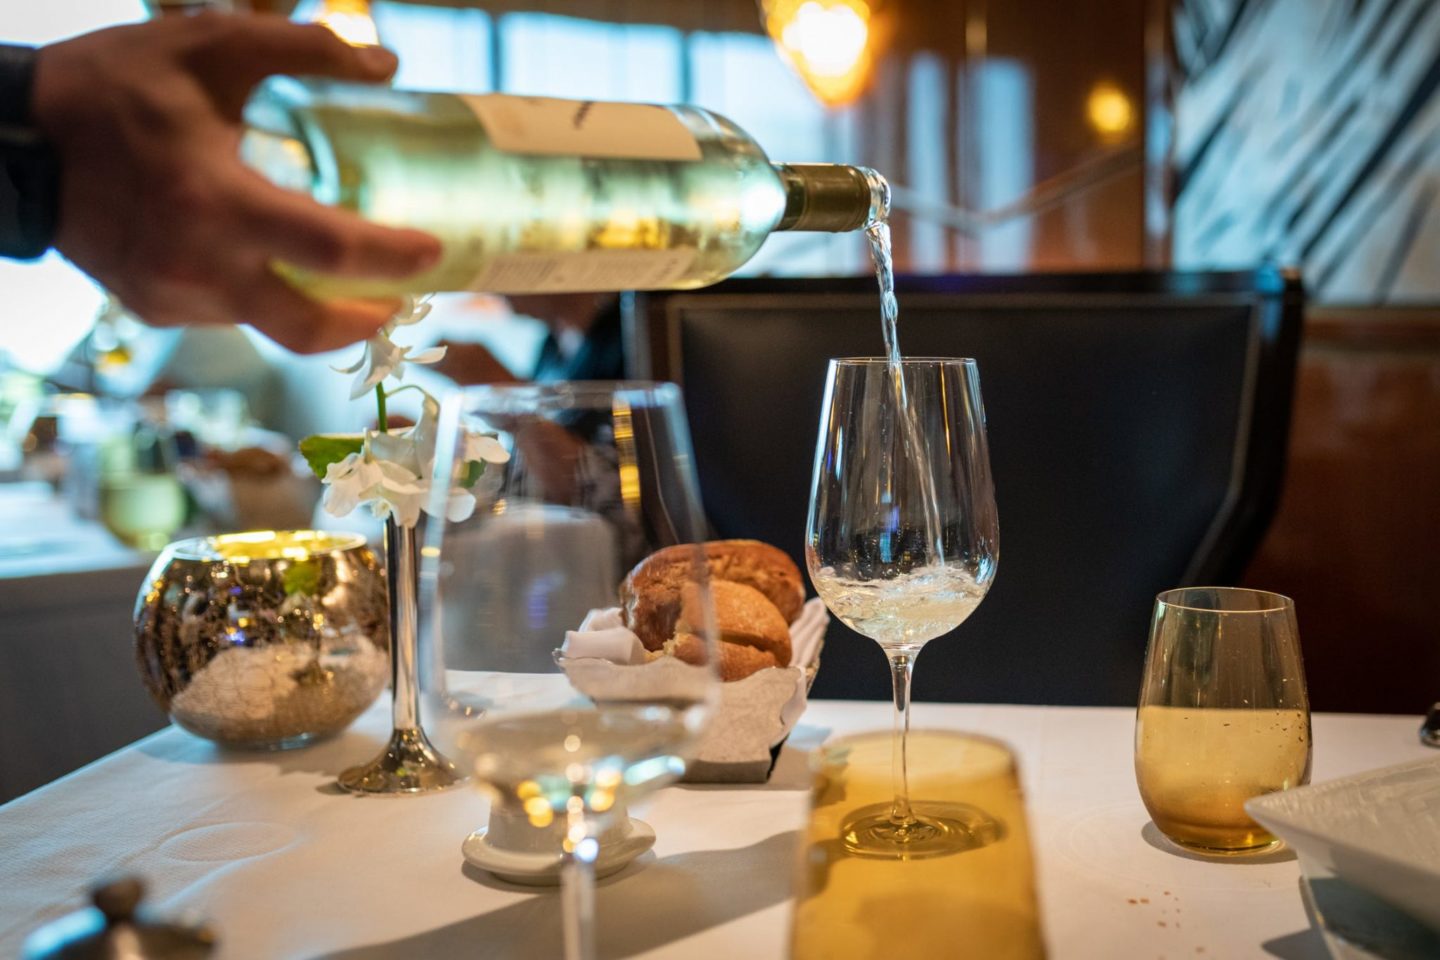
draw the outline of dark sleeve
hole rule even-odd
[[[31,123],[30,108],[36,51],[33,47],[0,44],[0,124],[15,126],[27,126]]]
[[[58,169],[54,156],[32,124],[31,111],[35,48],[0,44],[0,255],[27,259],[39,256],[47,250],[53,240],[57,202]]]

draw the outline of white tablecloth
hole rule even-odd
[[[131,612],[151,558],[123,546],[98,522],[76,518],[70,505],[39,483],[0,484],[0,626],[0,802],[15,797],[163,727],[167,719],[141,687],[134,661]]]
[[[332,786],[336,772],[375,753],[387,724],[383,701],[344,737],[286,754],[227,754],[175,728],[162,731],[0,809],[0,956],[15,956],[27,931],[84,903],[83,890],[98,874],[136,872],[150,881],[152,906],[168,914],[189,909],[211,919],[220,935],[220,958],[551,957],[559,955],[557,896],[495,881],[463,864],[459,843],[485,817],[485,801],[471,789],[418,798],[376,799],[344,796]],[[1052,958],[1322,958],[1325,948],[1310,929],[1297,891],[1298,866],[1290,856],[1212,863],[1164,850],[1138,798],[1132,768],[1133,710],[917,704],[914,724],[985,732],[1012,743],[1020,756],[1035,844],[1047,941]],[[598,894],[602,956],[759,960],[784,957],[790,912],[789,888],[797,831],[804,823],[807,778],[803,751],[828,735],[888,726],[886,703],[813,702],[766,786],[669,787],[636,811],[659,835],[653,853],[602,884]],[[1316,715],[1314,781],[1430,755],[1416,740],[1416,717]]]

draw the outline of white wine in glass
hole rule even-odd
[[[476,500],[473,513],[457,510],[443,523],[431,521],[422,555],[420,683],[431,740],[484,786],[506,822],[553,835],[561,865],[566,958],[580,960],[593,956],[593,881],[600,840],[630,802],[678,778],[696,749],[720,688],[715,656],[696,666],[668,657],[666,663],[619,668],[647,672],[609,698],[589,700],[570,685],[558,650],[591,610],[615,607],[621,580],[635,564],[661,548],[692,545],[691,583],[700,608],[690,624],[713,654],[714,632],[703,551],[704,527],[679,389],[671,384],[593,382],[475,388],[450,396],[442,411],[436,475],[467,483]],[[477,434],[495,435],[512,455],[504,465],[487,465],[477,478],[466,452]]]
[[[832,359],[828,370],[812,483],[806,535],[806,562],[815,589],[832,613],[857,632],[878,642],[890,661],[895,705],[893,799],[858,818],[847,833],[846,844],[857,855],[914,859],[947,854],[969,842],[969,819],[908,796],[905,739],[909,724],[909,691],[914,662],[924,644],[957,628],[984,599],[998,564],[998,530],[977,368],[973,359]]]

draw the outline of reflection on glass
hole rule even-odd
[[[799,856],[791,947],[794,960],[838,960],[849,957],[939,957],[993,960],[1032,960],[1045,956],[1025,810],[1012,754],[1004,745],[987,738],[954,732],[919,730],[910,733],[909,772],[918,810],[970,825],[968,844],[921,859],[876,858],[854,850],[853,823],[875,804],[889,804],[891,744],[888,734],[876,733],[838,739],[819,749],[812,761],[814,780],[811,809]]]
[[[719,685],[713,657],[713,623],[702,549],[704,528],[679,390],[671,384],[560,383],[546,386],[480,387],[449,398],[442,417],[438,475],[469,484],[476,501],[473,513],[452,509],[445,523],[431,522],[422,556],[421,688],[431,740],[485,787],[503,820],[552,835],[562,869],[566,957],[592,956],[593,874],[604,836],[628,803],[679,777],[698,743]],[[568,631],[580,630],[590,611],[616,607],[621,581],[637,562],[666,547],[673,549],[676,586],[685,597],[678,615],[700,640],[699,664],[661,655],[634,667],[558,655]],[[468,452],[481,435],[495,435],[512,457],[475,475]]]

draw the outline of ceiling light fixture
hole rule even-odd
[[[828,106],[839,106],[852,102],[863,92],[868,83],[883,40],[888,32],[886,18],[878,14],[870,0],[761,0],[761,11],[766,29],[782,55],[816,96]]]

